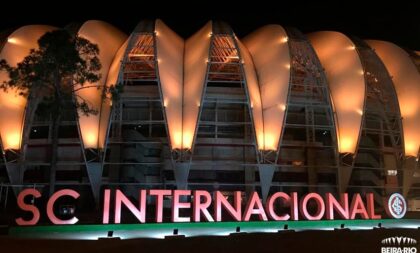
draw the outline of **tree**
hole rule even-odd
[[[84,98],[77,95],[76,91],[86,88],[91,88],[93,83],[99,81],[101,77],[99,72],[101,68],[101,64],[98,57],[99,53],[98,46],[83,38],[76,36],[72,36],[66,29],[60,29],[44,34],[38,41],[38,49],[32,49],[29,54],[15,67],[11,66],[4,60],[0,61],[0,70],[4,70],[8,72],[10,79],[0,85],[0,87],[6,91],[10,89],[17,90],[20,95],[28,98],[28,103],[32,101],[37,101],[31,105],[36,108],[28,108],[33,112],[25,114],[32,118],[35,112],[41,116],[46,117],[51,117],[52,123],[51,162],[50,171],[50,192],[54,191],[54,186],[57,163],[59,128],[62,117],[63,109],[66,101],[72,101],[77,110],[85,115],[98,114],[97,108],[93,108]],[[104,94],[111,91],[112,87],[104,90]]]

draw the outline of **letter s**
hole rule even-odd
[[[32,219],[27,221],[20,217],[15,220],[17,224],[22,226],[25,225],[36,225],[39,220],[40,216],[40,213],[37,207],[31,204],[25,204],[24,200],[26,196],[31,195],[37,198],[41,197],[41,193],[38,190],[30,188],[32,189],[26,189],[20,192],[17,199],[17,203],[19,208],[25,211],[29,211],[33,214],[33,218]]]

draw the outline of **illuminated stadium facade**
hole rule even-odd
[[[224,192],[227,196],[234,191],[258,192],[264,201],[271,191],[335,193],[372,193],[379,206],[392,192],[400,192],[407,198],[410,210],[420,209],[420,171],[418,167],[420,140],[420,76],[417,53],[408,52],[389,42],[352,38],[338,32],[317,32],[304,35],[297,30],[269,24],[239,40],[227,23],[210,22],[185,41],[160,20],[140,22],[129,37],[103,21],[88,21],[73,29],[76,33],[99,46],[102,67],[100,82],[91,85],[100,87],[123,83],[123,90],[118,100],[102,99],[102,89],[93,86],[76,92],[100,111],[97,115],[79,115],[70,102],[60,128],[57,170],[51,172],[51,121],[35,115],[37,99],[28,100],[11,92],[0,91],[0,132],[4,163],[0,171],[2,203],[23,187],[33,187],[45,192],[69,187],[84,193],[84,203],[100,203],[102,187],[121,189],[126,195],[136,199],[139,189],[195,189]],[[22,27],[2,36],[0,57],[12,64],[20,62],[37,44],[38,38],[55,27],[35,25]],[[0,73],[1,82],[8,78],[6,73]]]

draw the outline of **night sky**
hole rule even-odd
[[[81,22],[91,19],[100,19],[113,24],[128,34],[140,20],[160,18],[182,37],[187,38],[200,28],[209,20],[224,20],[230,24],[238,36],[242,37],[263,25],[273,23],[285,26],[293,26],[305,33],[323,30],[333,30],[367,39],[378,39],[391,41],[409,49],[420,50],[420,9],[414,0],[406,3],[402,1],[385,0],[374,3],[366,1],[359,2],[338,0],[333,3],[324,2],[319,0],[307,1],[276,1],[266,2],[259,0],[254,0],[254,4],[244,4],[250,0],[236,2],[228,1],[200,1],[196,0],[194,4],[185,4],[180,1],[172,1],[168,5],[168,1],[148,0],[133,0],[129,1],[121,0],[106,0],[95,2],[75,0],[58,0],[53,4],[35,3],[41,0],[30,3],[10,0],[9,9],[2,8],[2,13],[0,17],[0,29],[16,28],[22,25],[33,24],[47,24],[59,26],[63,26],[71,22]]]

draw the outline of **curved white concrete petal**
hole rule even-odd
[[[199,108],[201,103],[203,90],[204,89],[207,67],[207,62],[209,55],[209,51],[211,39],[212,26],[212,22],[208,22],[207,24],[187,40],[185,44],[184,67],[184,88],[183,97],[184,101],[183,106],[183,137],[182,135],[183,144],[182,145],[183,149],[190,149],[191,148],[196,129],[199,112]]]
[[[2,139],[3,149],[20,149],[24,119],[25,108],[27,100],[25,97],[19,95],[16,90],[8,90],[6,93],[4,90],[0,90],[0,135]],[[15,66],[25,58],[29,54],[31,49],[36,49],[38,46],[37,40],[47,32],[54,30],[55,28],[51,26],[41,25],[31,25],[27,26],[24,26],[16,30],[8,36],[7,40],[0,52],[0,59],[3,59],[7,61],[10,66]],[[0,83],[1,83],[9,79],[7,72],[1,70],[0,75]]]
[[[278,25],[267,25],[257,30],[243,39],[244,43],[250,52],[258,75],[259,86],[259,90],[262,103],[263,126],[264,139],[263,143],[259,144],[259,149],[268,150],[277,150],[281,136],[289,88],[290,70],[290,56],[287,35],[284,29]],[[259,125],[255,124],[256,129]],[[251,90],[251,99],[253,92]]]
[[[395,89],[397,94],[402,120],[404,136],[405,151],[405,155],[417,157],[420,145],[420,133],[419,129],[420,123],[420,75],[411,59],[406,51],[392,43],[383,41],[371,40],[367,40],[367,42],[375,51],[384,64],[389,74],[392,78]]]
[[[263,109],[259,86],[254,64],[251,54],[241,41],[238,40],[238,44],[240,52],[241,57],[243,61],[243,66],[245,74],[246,82],[250,101],[252,110],[252,115],[254,128],[257,140],[258,149],[265,150],[264,139],[264,134]]]
[[[308,37],[316,52],[326,73],[328,81],[335,112],[338,137],[339,149],[339,153],[355,153],[357,148],[359,136],[361,130],[362,118],[364,108],[365,94],[366,87],[362,64],[354,44],[348,37],[338,32],[323,31],[309,34]]]
[[[96,87],[85,88],[77,91],[77,98],[79,101],[86,100],[91,107],[99,111],[98,115],[85,115],[79,111],[79,124],[85,149],[86,148],[103,148],[105,136],[99,137],[101,132],[102,135],[106,133],[106,130],[102,131],[100,129],[106,129],[108,122],[99,120],[102,116],[109,119],[109,110],[101,112],[102,102],[102,95],[103,89],[98,89],[97,86],[103,87],[105,84],[109,70],[115,55],[125,41],[127,36],[113,26],[103,21],[92,20],[84,23],[80,28],[78,32],[78,36],[88,39],[91,42],[98,45],[99,49],[99,57],[102,67],[100,71],[101,79],[96,83],[86,83],[85,86],[94,86]]]
[[[160,20],[157,20],[155,24],[156,39],[157,55],[159,72],[159,76],[164,105],[165,107],[166,118],[170,139],[172,149],[182,149],[182,128],[183,80],[184,44],[184,40],[174,32]]]

